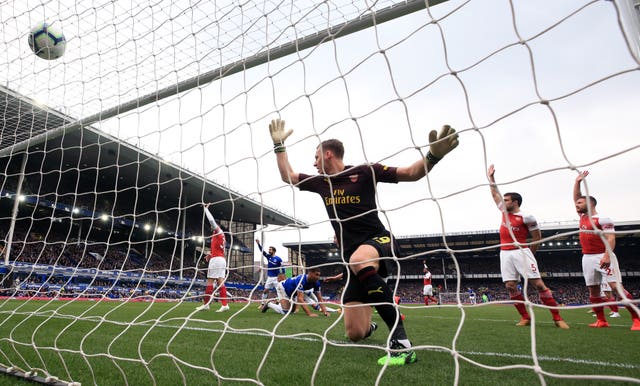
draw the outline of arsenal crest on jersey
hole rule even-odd
[[[352,183],[356,183],[358,180],[358,175],[356,174],[352,175],[350,175],[349,178]]]

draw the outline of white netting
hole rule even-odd
[[[457,303],[466,304],[477,304],[477,298],[472,301],[468,292],[463,292],[458,293],[454,292],[443,292],[439,293],[438,297],[440,304],[459,304]]]
[[[638,209],[615,205],[635,201],[640,142],[637,136],[640,75],[632,5],[621,1],[447,1],[426,7],[426,2],[368,1],[69,1],[11,2],[1,5],[3,122],[1,130],[3,273],[11,272],[0,305],[0,368],[7,372],[102,384],[163,384],[169,375],[173,383],[196,384],[230,379],[252,383],[279,383],[277,369],[289,344],[314,343],[303,383],[332,384],[322,375],[374,346],[373,357],[383,355],[385,343],[354,345],[344,341],[340,318],[306,335],[283,320],[262,325],[251,302],[260,298],[259,275],[252,253],[253,238],[292,242],[325,239],[334,233],[317,198],[280,182],[267,128],[268,121],[281,116],[295,131],[286,146],[295,171],[313,173],[313,153],[320,140],[336,137],[346,143],[346,163],[377,162],[402,166],[418,160],[427,151],[427,132],[448,122],[459,130],[461,145],[422,181],[410,184],[378,184],[380,216],[394,235],[440,233],[495,228],[499,217],[487,190],[486,167],[495,163],[501,191],[522,190],[525,204],[541,220],[575,219],[569,190],[577,168],[593,171],[589,182],[612,218],[618,221],[640,219]],[[471,303],[463,286],[458,293],[441,293],[441,302],[461,312],[427,322],[457,327],[444,342],[412,334],[419,357],[447,353],[441,363],[454,373],[437,379],[455,383],[478,377],[471,371],[496,370],[496,383],[517,367],[542,384],[547,377],[639,381],[638,376],[617,375],[613,365],[596,374],[584,368],[554,368],[541,364],[555,360],[533,330],[520,353],[497,352],[516,361],[485,362],[479,352],[457,347],[468,322],[463,304]],[[214,215],[233,237],[228,258],[231,293],[238,304],[215,320],[193,311],[204,290],[202,269],[203,201],[220,206]],[[31,26],[43,21],[54,22],[67,36],[66,54],[55,62],[38,59],[26,43]],[[235,362],[258,357],[239,372],[221,359],[240,347],[245,350]],[[248,335],[267,340],[262,351],[227,339]],[[374,381],[384,383],[390,372],[366,363]],[[287,231],[296,218],[308,223],[310,228]],[[405,384],[424,380],[409,369]],[[436,253],[426,245],[406,253]],[[441,252],[474,251],[470,244]],[[210,182],[194,193],[199,176]],[[118,140],[139,147],[137,154]],[[89,298],[115,301],[86,303]],[[92,127],[79,132],[80,121]]]

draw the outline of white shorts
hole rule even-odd
[[[270,289],[276,289],[276,284],[277,286],[278,281],[277,277],[272,277],[268,276],[266,281],[264,287],[265,290]]]
[[[433,289],[432,285],[424,285],[423,290],[423,295],[426,296],[433,296]]]
[[[287,295],[283,285],[282,282],[278,282],[276,286],[276,291],[279,302],[281,300],[286,300],[291,301],[290,297]]]
[[[309,304],[315,305],[315,304],[319,303],[319,301],[317,297],[314,292],[308,293],[309,292],[304,292],[304,301]]]
[[[224,257],[211,257],[208,263],[207,278],[215,279],[220,278],[224,278],[226,275],[226,262]]]
[[[529,248],[521,248],[523,249],[505,250],[500,250],[500,265],[503,282],[510,281],[519,281],[521,276],[527,279],[536,279],[541,277],[538,269],[537,262],[533,254]]]
[[[610,267],[606,269],[600,268],[600,261],[604,255],[604,253],[598,254],[585,254],[582,258],[582,266],[584,279],[587,286],[602,285],[603,282],[612,283],[610,282],[622,283],[622,281],[619,269],[617,257],[613,254],[610,255],[611,258]]]

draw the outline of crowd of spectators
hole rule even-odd
[[[181,276],[187,283],[178,284],[166,278],[179,276],[179,265],[174,261],[155,252],[147,258],[130,245],[71,240],[50,242],[44,235],[17,229],[14,233],[9,260],[13,262],[76,268],[91,268],[101,270],[113,270],[136,273],[136,279],[127,278],[110,280],[84,276],[69,276],[34,274],[21,274],[15,278],[22,283],[24,294],[48,296],[65,292],[65,296],[104,296],[114,298],[138,296],[152,296],[156,298],[197,298],[203,290],[203,282],[190,279],[204,279],[205,269],[203,261],[198,268],[197,262],[185,262]],[[485,294],[491,301],[508,301],[509,297],[500,278],[479,278],[478,274],[499,274],[499,259],[486,257],[458,258],[459,272],[451,258],[429,261],[430,270],[435,277],[434,286],[437,292],[445,293],[456,292],[456,278],[460,275],[462,292],[473,291],[480,297]],[[422,303],[422,260],[401,260],[397,293],[404,303]],[[560,304],[588,304],[588,295],[580,274],[576,277],[558,278],[551,275],[545,279]],[[253,277],[244,276],[231,269],[227,280],[235,299],[249,299],[258,300],[260,295],[259,285]],[[539,262],[541,269],[547,272],[564,272],[581,273],[579,258],[557,257],[542,257]],[[323,294],[333,300],[339,299],[343,283],[335,282],[323,284]],[[625,286],[634,296],[639,297],[640,281],[635,275],[625,281]],[[343,264],[322,265],[323,276],[332,276],[343,271]],[[625,259],[622,271],[640,272],[640,261]],[[139,279],[142,273],[146,276],[164,279],[152,283]],[[529,291],[530,298],[537,302],[537,291]],[[5,231],[0,229],[0,240],[6,239]],[[443,272],[447,274],[447,283],[442,278]],[[60,288],[52,292],[51,287]],[[30,288],[25,288],[26,284],[31,284]]]

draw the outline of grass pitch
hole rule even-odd
[[[21,301],[4,301],[0,302],[0,365],[35,371],[41,376],[51,374],[63,380],[80,382],[84,385],[202,385],[206,384],[325,385],[510,385],[610,385],[612,379],[625,383],[640,383],[640,332],[629,331],[631,321],[628,312],[621,310],[622,319],[610,319],[611,327],[607,329],[592,329],[587,326],[595,319],[583,308],[562,310],[562,315],[571,326],[571,330],[560,330],[553,325],[548,309],[535,309],[535,328],[514,326],[519,318],[513,306],[492,304],[473,307],[402,305],[406,328],[418,355],[418,363],[402,367],[382,368],[375,363],[384,354],[388,330],[377,314],[373,317],[380,327],[372,337],[356,345],[345,340],[342,319],[336,314],[311,318],[299,313],[283,318],[272,311],[262,314],[254,304],[232,303],[230,312],[216,314],[217,304],[210,311],[194,312],[197,303],[185,303]],[[15,384],[19,382],[13,376],[1,375],[0,384]]]

